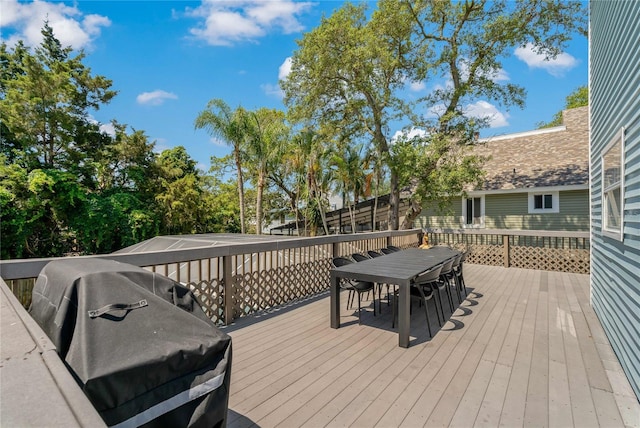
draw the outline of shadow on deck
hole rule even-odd
[[[239,320],[224,330],[233,337],[234,356],[229,411],[229,427],[356,426],[544,426],[639,426],[640,406],[589,303],[589,279],[586,275],[473,265],[465,265],[465,278],[471,294],[451,315],[445,303],[446,323],[430,337],[426,328],[424,311],[414,303],[411,325],[411,346],[407,349],[398,347],[397,328],[392,330],[391,307],[384,301],[381,315],[374,317],[370,300],[359,325],[356,311],[346,309],[346,292],[342,297],[341,329],[329,328],[329,298],[327,292],[291,306]],[[438,327],[435,311],[430,309],[432,327]]]

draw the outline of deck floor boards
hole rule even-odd
[[[577,426],[627,427],[640,426],[640,407],[589,303],[589,277],[584,275],[465,264],[465,280],[471,293],[452,314],[445,301],[445,324],[439,328],[432,300],[429,309],[434,336],[430,338],[426,328],[424,310],[414,302],[411,320],[411,346],[407,349],[398,347],[397,327],[392,329],[391,308],[384,300],[381,314],[374,317],[370,299],[363,302],[362,325],[358,324],[357,308],[346,310],[347,292],[342,295],[340,330],[329,328],[329,295],[325,293],[302,302],[241,319],[225,329],[233,338],[233,360],[228,422],[229,427],[306,427],[487,426]]]

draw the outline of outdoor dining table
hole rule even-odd
[[[410,284],[418,275],[459,254],[460,253],[447,247],[433,247],[428,249],[411,248],[372,259],[335,268],[331,270],[330,300],[331,310],[330,316],[331,328],[336,329],[340,327],[340,301],[339,294],[340,290],[339,283],[341,278],[385,284],[394,284],[399,286],[398,304],[399,332],[399,347],[409,348],[410,337]]]

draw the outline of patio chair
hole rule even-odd
[[[388,249],[393,251],[396,252],[401,251],[402,249],[396,246],[390,245],[386,247],[388,248]]]
[[[453,270],[458,281],[458,285],[460,297],[464,291],[465,299],[467,296],[467,291],[466,286],[463,275],[463,264],[466,259],[468,252],[465,252],[461,254],[459,263],[457,267],[454,265]]]
[[[438,291],[438,297],[440,301],[442,308],[442,299],[439,291],[445,290],[447,297],[451,313],[453,313],[454,309],[453,301],[451,291],[450,278],[454,277],[453,276],[453,271],[452,267],[455,260],[455,257],[450,259],[442,264],[442,268],[440,273],[440,277],[438,282],[433,284],[437,287]]]
[[[458,254],[454,259],[452,265],[451,272],[447,276],[449,280],[453,280],[455,289],[459,304],[462,302],[461,287],[457,271],[459,270],[462,254]]]
[[[438,283],[441,273],[442,265],[439,265],[430,270],[419,275],[410,285],[410,295],[412,300],[416,299],[424,304],[427,326],[430,337],[433,337],[429,319],[428,306],[428,301],[433,299],[435,292],[433,285]],[[392,324],[392,328],[394,328],[398,310],[398,294],[397,290],[394,294],[394,300]],[[434,300],[434,304],[436,309],[436,314],[440,328],[444,322],[444,315],[441,303],[442,322],[438,313],[437,300]]]
[[[371,257],[361,253],[353,253],[351,257],[354,261],[358,262],[370,259]]]
[[[348,300],[353,297],[351,293],[358,296],[358,310],[359,324],[361,324],[361,294],[370,292],[370,291],[374,290],[374,284],[370,282],[342,279],[340,282],[340,288],[343,289],[349,290]],[[354,263],[354,261],[345,257],[336,257],[332,259],[332,264],[334,268],[347,265],[348,264]],[[375,290],[373,296],[373,302],[374,316],[376,315],[375,300]]]
[[[383,256],[383,254],[377,251],[373,250],[368,250],[367,253],[371,258],[379,257]]]
[[[385,255],[388,254],[392,254],[390,253],[396,252],[386,247],[380,249],[380,252]]]
[[[378,290],[378,295],[380,311],[381,313],[381,297],[382,285],[385,285],[387,290],[387,305],[390,306],[390,301],[389,284],[380,284],[380,286]],[[383,256],[384,254],[380,252],[373,250],[368,250],[367,253],[370,257],[370,258],[374,258]]]
[[[372,259],[369,256],[361,253],[352,253],[351,258],[356,262],[360,262],[362,261]],[[348,302],[347,309],[349,309],[353,304],[353,300],[354,296],[353,293],[350,293],[350,302]],[[381,312],[380,293],[379,291],[379,312]],[[375,295],[375,290],[373,292]],[[379,283],[379,287],[381,286]]]

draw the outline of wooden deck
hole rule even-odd
[[[442,328],[429,339],[422,309],[414,303],[410,349],[399,348],[397,330],[391,329],[391,308],[384,303],[382,315],[374,317],[370,303],[359,326],[356,311],[346,309],[346,292],[343,298],[340,330],[329,328],[329,294],[258,316],[243,319],[225,329],[233,338],[233,357],[229,417],[229,427],[290,427],[351,426],[362,427],[473,426],[590,427],[640,426],[640,407],[589,303],[589,277],[584,275],[465,264],[465,278],[472,293],[453,314]],[[432,326],[438,326],[433,309]]]

